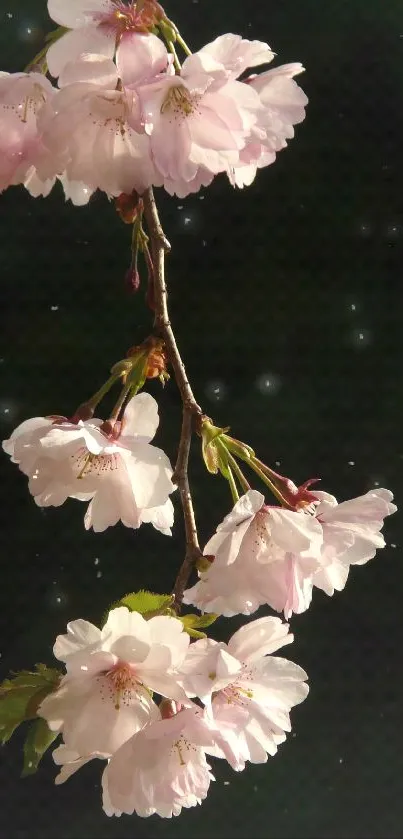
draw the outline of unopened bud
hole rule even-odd
[[[125,275],[125,284],[129,292],[136,293],[140,289],[141,279],[137,267],[132,265],[127,271]]]

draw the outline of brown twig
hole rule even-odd
[[[175,379],[182,398],[183,413],[181,434],[173,480],[178,484],[185,525],[186,545],[185,557],[176,579],[174,587],[175,607],[179,612],[181,605],[184,591],[195,563],[202,554],[199,545],[193,505],[188,476],[188,461],[194,420],[202,416],[202,411],[195,398],[187,376],[185,367],[179,351],[169,317],[167,291],[165,280],[165,255],[171,249],[161,225],[152,188],[143,193],[144,211],[150,241],[154,271],[155,330],[160,334],[164,341],[168,358],[173,369]]]

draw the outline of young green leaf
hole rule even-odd
[[[57,688],[61,675],[57,670],[48,668],[42,664],[36,664],[36,671],[21,671],[15,674],[13,678],[5,679],[0,686],[0,741],[3,745],[9,740],[15,730],[22,722],[35,718],[38,706],[46,696]]]
[[[37,718],[30,727],[24,745],[24,761],[22,777],[26,777],[36,772],[39,764],[44,754],[58,736],[60,732],[54,732],[50,730],[45,720],[41,718]]]
[[[125,595],[121,600],[114,604],[113,608],[120,606],[125,606],[131,611],[136,611],[143,615],[146,619],[160,615],[169,615],[173,614],[172,605],[174,601],[173,595],[167,594],[157,594],[144,590]]]

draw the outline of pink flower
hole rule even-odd
[[[80,61],[66,66],[58,82],[62,88],[41,115],[40,125],[43,141],[48,150],[50,160],[54,162],[55,174],[64,172],[69,181],[82,182],[91,190],[101,189],[112,197],[135,190],[141,193],[152,184],[161,185],[162,179],[156,171],[151,155],[150,142],[142,123],[138,97],[133,84],[147,81],[148,73],[153,78],[167,68],[167,53],[161,42],[156,39],[163,52],[154,49],[155,41],[148,35],[144,52],[148,59],[140,64],[130,52],[128,43],[121,51],[117,68],[112,60],[98,55],[85,54]]]
[[[257,168],[262,168],[274,162],[277,153],[287,146],[287,141],[294,137],[294,126],[305,119],[305,107],[308,102],[306,95],[294,80],[294,76],[304,71],[303,67],[299,62],[278,67],[256,76],[251,77],[248,82],[258,95],[263,108],[259,113],[257,123],[252,130],[251,140],[241,152],[239,164],[230,169],[229,176],[231,183],[235,186],[242,187],[251,183],[256,175]]]
[[[119,0],[60,0],[48,0],[48,11],[51,18],[58,24],[71,30],[51,45],[47,53],[47,61],[50,73],[55,77],[59,76],[67,63],[76,61],[84,53],[96,53],[112,59],[120,44],[130,41],[133,52],[137,53],[140,61],[145,38],[157,39],[155,35],[149,35],[146,31],[155,24],[163,11],[154,0],[146,0],[142,12],[137,12],[135,2],[124,3]]]
[[[211,744],[211,732],[200,711],[191,708],[182,710],[171,718],[154,721],[125,743],[112,757],[103,774],[104,810],[108,816],[135,813],[144,818],[156,813],[165,818],[179,815],[182,809],[196,806],[206,798],[211,780],[215,780],[206,761],[205,747]]]
[[[321,566],[313,576],[313,584],[329,595],[333,595],[334,591],[343,589],[347,581],[350,565],[362,565],[375,556],[376,550],[385,546],[385,540],[380,532],[386,516],[393,514],[398,508],[392,503],[393,495],[388,489],[376,489],[368,492],[364,495],[348,501],[338,503],[335,497],[325,492],[314,491],[319,503],[314,514],[322,526],[324,538],[321,556]]]
[[[66,672],[57,691],[47,697],[39,707],[38,714],[46,720],[51,730],[62,732],[66,748],[76,755],[63,762],[72,763],[86,761],[95,756],[109,756],[147,723],[160,717],[157,707],[153,700],[151,691],[185,702],[187,697],[180,686],[177,672],[187,652],[189,640],[180,621],[170,617],[156,617],[146,620],[138,612],[130,612],[125,606],[110,610],[107,622],[102,630],[84,620],[73,621],[67,626],[68,634],[57,638],[54,649],[55,657],[65,662]]]
[[[291,730],[289,712],[293,706],[302,702],[308,692],[307,675],[300,667],[285,659],[271,656],[273,652],[293,641],[293,636],[279,618],[266,617],[251,622],[235,632],[227,645],[208,638],[192,643],[182,666],[183,685],[189,696],[199,695],[209,708],[209,713],[218,733],[214,748],[206,747],[207,752],[218,757],[225,757],[237,771],[243,769],[246,760],[257,763],[267,762],[267,754],[275,755],[279,743],[285,741],[286,733]]]
[[[0,192],[11,185],[23,184],[35,195],[48,195],[55,181],[54,175],[39,174],[38,167],[43,161],[46,151],[43,146],[38,128],[38,118],[45,104],[50,102],[55,92],[51,84],[42,74],[33,73],[0,73]]]
[[[85,526],[99,532],[121,520],[126,527],[138,528],[142,522],[149,522],[164,533],[169,533],[173,522],[173,507],[169,497],[174,488],[171,480],[172,470],[168,459],[164,452],[150,444],[158,426],[158,406],[152,395],[141,393],[130,400],[125,409],[120,436],[113,438],[107,437],[101,429],[102,421],[95,419],[75,424],[67,422],[54,422],[50,419],[39,417],[23,422],[3,444],[3,448],[19,466],[20,470],[29,477],[29,490],[39,506],[60,506],[69,497],[90,502],[85,517]]]
[[[266,506],[264,496],[251,489],[235,506],[231,512],[218,527],[216,533],[204,548],[204,555],[215,557],[209,569],[200,574],[200,581],[185,593],[184,602],[195,606],[203,611],[210,611],[229,616],[239,613],[250,614],[265,602],[277,611],[284,611],[286,617],[303,611],[309,606],[312,590],[312,575],[319,565],[323,535],[321,526],[315,518],[304,513]]]
[[[211,73],[203,67],[212,64],[197,53],[186,59],[179,75],[163,76],[155,82],[138,87],[142,114],[146,132],[150,137],[151,151],[155,165],[172,193],[177,183],[181,196],[189,184],[188,192],[194,191],[201,178],[204,184],[204,173],[216,174],[239,162],[240,151],[244,148],[258,117],[258,112],[262,107],[257,93],[249,86],[232,79],[222,66],[213,61]]]

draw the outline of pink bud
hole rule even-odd
[[[136,266],[131,266],[127,271],[125,277],[125,283],[127,288],[130,292],[135,293],[139,291],[141,281],[139,273]]]

